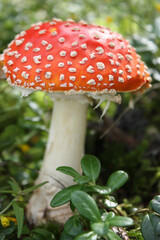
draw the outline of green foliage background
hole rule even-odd
[[[53,17],[57,17],[63,19],[72,18],[76,21],[83,19],[89,22],[105,26],[119,32],[131,42],[148,66],[153,80],[153,88],[140,98],[133,109],[126,111],[130,97],[130,94],[123,94],[123,103],[119,106],[112,103],[108,112],[108,116],[105,120],[100,120],[100,114],[104,104],[96,111],[91,106],[88,111],[88,124],[86,142],[86,153],[96,155],[101,161],[102,167],[100,182],[105,184],[106,179],[113,171],[122,169],[128,173],[130,177],[129,181],[123,189],[118,192],[118,198],[126,203],[146,206],[152,197],[160,192],[160,110],[159,106],[160,100],[160,35],[160,1],[151,0],[111,0],[77,0],[73,1],[65,0],[23,0],[0,0],[0,52],[2,52],[17,33],[28,28],[32,23],[49,20]],[[9,177],[12,176],[24,187],[32,185],[37,175],[42,161],[45,148],[53,103],[44,93],[35,93],[26,98],[20,98],[20,94],[18,90],[10,88],[5,81],[0,81],[0,189],[6,188]],[[112,125],[112,124],[118,117],[119,119],[114,126],[121,132],[117,135],[112,127],[104,138],[100,138],[101,134]],[[9,200],[9,196],[4,194],[0,196],[0,209],[4,207]]]

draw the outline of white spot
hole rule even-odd
[[[100,39],[100,36],[99,35],[95,33],[94,36],[95,39]]]
[[[47,58],[47,60],[53,60],[55,58],[51,55],[48,55]]]
[[[86,76],[82,75],[81,77],[82,79],[86,78]]]
[[[40,35],[45,34],[46,30],[47,29],[42,29],[44,30],[40,30],[39,33]]]
[[[96,83],[94,79],[89,79],[91,80],[87,81],[87,84],[92,85],[96,85]]]
[[[48,44],[48,47],[47,45],[46,50],[48,50],[52,49],[53,45],[52,47],[52,44]]]
[[[56,30],[55,32],[54,30],[51,34],[51,35],[56,36],[57,34]]]
[[[41,44],[45,46],[46,44],[47,46],[48,42],[44,40],[43,41],[42,39]]]
[[[65,84],[60,84],[60,87],[67,87],[67,83],[63,83]]]
[[[128,75],[127,74],[127,78],[129,81],[132,77]]]
[[[7,56],[13,56],[14,54],[14,52],[9,52],[8,51]]]
[[[25,50],[29,50],[29,48],[30,48],[34,45],[30,42],[28,42],[27,44],[26,42],[25,49]]]
[[[51,72],[46,72],[45,74],[45,78],[48,79],[50,79],[52,74]]]
[[[78,22],[84,26],[88,25],[88,24],[85,20],[81,20]]]
[[[39,68],[37,70],[36,68],[36,73],[39,73],[43,70]]]
[[[16,67],[13,71],[17,73],[20,69],[21,68]]]
[[[79,34],[79,38],[84,39],[86,36],[83,34]]]
[[[70,18],[66,20],[70,23],[72,23],[76,22],[72,19]]]
[[[73,84],[71,83],[69,83],[69,87],[73,87]]]
[[[41,27],[38,26],[34,27],[34,30],[39,30],[40,28]]]
[[[51,67],[51,64],[47,64],[46,63],[45,68],[47,68]]]
[[[73,57],[77,56],[77,52],[75,51],[71,51],[70,54],[71,57]]]
[[[123,55],[118,53],[117,55],[119,60],[123,60],[124,59]]]
[[[67,61],[67,65],[72,65],[72,62],[71,61]]]
[[[116,61],[117,62],[115,62],[117,66],[120,66],[120,63]]]
[[[115,73],[117,73],[117,69],[115,68],[111,70]]]
[[[80,28],[78,27],[74,27],[73,26],[72,31],[80,31]]]
[[[87,72],[92,73],[94,72],[94,70],[93,66],[90,65],[87,69]]]
[[[42,90],[42,87],[36,87],[37,90]]]
[[[111,75],[109,75],[109,81],[113,81],[114,79],[115,78]]]
[[[78,41],[76,41],[72,43],[71,46],[77,46],[78,45]]]
[[[49,83],[49,86],[55,86],[55,83]]]
[[[110,59],[109,60],[112,66],[113,64],[114,66],[114,60]]]
[[[60,54],[60,56],[64,57],[65,55],[66,57],[66,51],[61,51]]]
[[[7,62],[9,66],[13,65],[13,61],[11,60],[10,60]]]
[[[79,61],[80,64],[84,64],[89,60],[87,59],[89,58],[85,57],[81,60],[83,61]]]
[[[37,55],[39,56],[34,56],[33,59],[36,64],[37,64],[41,63],[40,59],[41,61],[41,55]]]
[[[27,61],[27,57],[25,55],[21,60],[22,63]]]
[[[124,81],[125,80],[121,77],[118,77],[118,82],[119,82],[123,83]]]
[[[91,53],[90,56],[91,59],[95,58],[95,53]]]
[[[109,86],[113,86],[114,84],[115,83],[110,83]]]
[[[36,76],[35,79],[36,82],[38,82],[42,81],[40,77],[41,76]]]
[[[65,22],[65,26],[68,27],[71,25],[71,24],[67,22],[66,24]]]
[[[82,50],[83,49],[87,49],[87,44],[85,43],[81,45]]]
[[[27,68],[27,70],[33,69],[32,68],[32,66],[30,65],[26,66],[23,67]]]
[[[127,72],[130,73],[132,72],[132,69],[130,65],[126,65]]]
[[[126,54],[126,57],[128,61],[130,61],[134,58],[129,54]]]
[[[112,58],[113,58],[113,53],[110,52],[106,54],[108,55],[108,56]]]
[[[123,71],[121,70],[119,70],[119,74],[122,75],[123,75]]]
[[[53,18],[52,19],[52,20],[57,22],[61,22],[63,21],[59,18],[55,18],[57,17]]]
[[[17,81],[17,83],[21,84],[22,82],[23,81],[19,79],[15,80]]]
[[[64,37],[60,37],[62,38],[59,38],[59,42],[61,43],[65,42],[65,38]]]
[[[65,78],[64,74],[60,74],[60,78],[59,79],[60,81],[64,80],[64,76]]]
[[[104,49],[102,47],[98,46],[96,49],[96,50],[98,53],[99,54],[103,54],[104,53]]]
[[[76,79],[76,77],[75,76],[71,76],[68,78],[72,81],[75,81]]]
[[[23,37],[24,35],[25,37],[26,33],[27,32],[24,31],[20,32],[19,36]]]
[[[98,69],[103,70],[105,69],[105,67],[104,63],[100,62],[97,62],[96,64]]]
[[[56,22],[52,21],[48,24],[52,25],[56,25]]]
[[[69,68],[68,71],[71,72],[76,72],[76,68]]]
[[[17,40],[15,40],[15,45],[17,46],[21,45],[24,41],[24,38]]]
[[[23,71],[21,75],[22,75],[23,78],[28,79],[29,78],[29,74],[27,72]]]
[[[34,86],[36,84],[33,82],[29,84],[31,85],[29,86]]]
[[[34,48],[33,51],[36,52],[40,51],[40,48]]]
[[[61,63],[58,63],[58,67],[64,67],[64,63],[63,62],[59,62]]]
[[[115,44],[112,42],[111,42],[107,44],[109,45],[109,46],[113,48],[115,47]]]
[[[5,74],[6,72],[7,74],[8,70],[6,66],[3,66],[2,70],[3,70]],[[14,71],[14,70],[13,69],[13,71]]]
[[[103,80],[103,76],[99,74],[98,73],[97,77],[99,81],[102,81]]]
[[[137,73],[139,77],[140,75],[140,71],[138,69]]]

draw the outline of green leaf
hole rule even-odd
[[[160,238],[160,231],[159,229],[160,217],[156,216],[158,215],[152,214],[148,214],[146,215],[145,215],[143,219],[141,224],[141,228],[142,234],[145,240],[159,240]]]
[[[0,234],[9,235],[14,231],[15,227],[15,223],[11,221],[9,226],[5,228],[0,224]]]
[[[99,176],[101,167],[100,162],[95,156],[90,155],[86,155],[82,158],[81,162],[81,166],[84,174],[89,177],[92,181],[96,181]]]
[[[32,237],[24,237],[23,240],[36,240]]]
[[[75,177],[74,180],[76,182],[79,184],[82,184],[90,182],[90,178],[87,176],[77,176],[79,177]]]
[[[81,214],[88,219],[94,222],[99,222],[101,220],[100,215],[100,213],[95,201],[91,196],[86,193],[82,191],[75,191],[71,196],[71,200],[73,204],[79,212]]]
[[[101,217],[102,220],[107,222],[111,220],[111,219],[115,217],[115,213],[114,212],[110,212],[108,213],[107,212],[103,213],[103,215]]]
[[[24,209],[20,207],[19,208],[18,202],[14,201],[12,204],[14,211],[15,217],[16,215],[17,225],[18,230],[17,233],[17,237],[20,238],[22,232],[24,219]]]
[[[75,185],[68,187],[62,190],[55,195],[50,204],[51,207],[55,207],[60,206],[70,201],[71,194],[77,190],[82,190],[82,186],[80,185]]]
[[[156,195],[150,203],[150,205],[154,211],[160,214],[160,195],[157,195],[157,197]]]
[[[117,206],[119,204],[117,202],[112,200],[106,199],[104,199],[103,202],[103,204],[109,208],[113,208]]]
[[[106,236],[108,232],[109,228],[109,224],[108,224],[105,222],[100,222],[98,223],[93,223],[91,224],[91,228],[96,234]]]
[[[74,240],[75,238],[69,235],[64,231],[63,232],[60,237],[60,240]]]
[[[106,239],[111,240],[122,240],[118,235],[111,230],[109,230],[107,234],[107,235],[108,238]]]
[[[14,193],[19,194],[22,190],[18,183],[17,184],[16,180],[11,177],[9,178],[12,179],[7,182],[9,183],[11,187],[14,192]]]
[[[89,233],[84,233],[80,235],[73,239],[76,240],[97,240],[98,238],[97,234],[96,234],[93,232],[87,232]]]
[[[113,172],[109,178],[106,184],[106,187],[107,185],[110,189],[111,187],[112,192],[118,189],[126,183],[128,179],[128,174],[125,172],[121,170],[119,171]]]
[[[54,239],[52,237],[53,234],[49,231],[45,229],[37,228],[33,230],[32,231],[32,232],[37,233],[43,236],[44,237],[46,237],[50,239]]]
[[[95,186],[87,186],[85,187],[85,191],[90,192],[95,192],[101,195],[106,195],[110,194],[111,190],[109,187],[105,186],[93,185]]]
[[[39,184],[26,189],[22,191],[23,194],[27,194],[39,188],[47,183],[48,183],[48,181],[44,181],[46,182],[43,182]]]
[[[133,223],[134,223],[132,219],[128,217],[119,216],[115,216],[115,217],[111,219],[108,221],[110,226],[124,227],[127,226],[133,225]]]
[[[65,224],[64,227],[64,231],[68,234],[72,236],[76,236],[80,234],[81,232],[82,234],[82,224],[77,217],[73,216],[72,217],[71,216]]]
[[[62,167],[58,167],[56,170],[61,172],[67,175],[71,176],[75,178],[81,176],[78,172],[71,167],[65,166],[60,166]]]
[[[5,234],[4,233],[0,233],[0,240],[5,240]]]

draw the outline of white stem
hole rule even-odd
[[[41,174],[56,179],[61,182],[65,185],[71,185],[71,178],[57,171],[56,172],[56,168],[60,166],[69,166],[75,169],[79,172],[80,170],[80,161],[84,153],[84,146],[86,127],[86,119],[87,103],[83,103],[76,101],[73,99],[57,100],[54,103],[54,108],[52,116],[48,141],[43,164],[41,171]]]
[[[88,101],[80,101],[75,98],[66,97],[65,99],[59,100],[55,100],[53,114],[51,120],[50,131],[46,150],[42,167],[38,179],[36,180],[36,184],[46,181],[50,182],[35,191],[31,198],[27,207],[27,215],[30,222],[33,223],[38,224],[43,222],[47,219],[55,220],[64,223],[70,217],[72,213],[68,205],[64,205],[56,208],[50,208],[50,202],[54,195],[63,188],[62,186],[66,187],[72,185],[73,181],[71,177],[64,174],[55,170],[60,166],[70,166],[80,172],[80,161],[84,153],[84,147],[86,127],[86,114],[88,103]]]

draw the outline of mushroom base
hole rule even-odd
[[[56,171],[56,168],[60,166],[69,166],[80,172],[80,162],[82,157],[84,153],[84,147],[86,127],[86,114],[87,110],[88,102],[76,101],[76,96],[74,99],[69,97],[64,99],[55,101],[53,113],[51,121],[49,137],[43,162],[39,177],[36,181],[36,184],[46,181],[50,182],[35,191],[31,198],[27,207],[27,215],[30,222],[35,224],[39,224],[46,221],[48,219],[57,221],[63,223],[72,215],[71,211],[68,205],[56,208],[50,208],[50,202],[55,194],[65,187],[69,186],[74,184],[72,178],[60,172]]]

